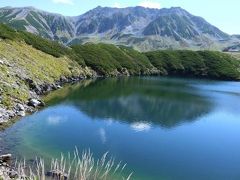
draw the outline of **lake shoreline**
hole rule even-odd
[[[32,91],[32,97],[28,99],[28,101],[24,103],[20,103],[16,104],[16,106],[9,110],[10,109],[5,109],[0,107],[0,131],[2,131],[9,127],[16,122],[22,117],[24,117],[32,114],[36,112],[45,106],[45,102],[41,99],[49,93],[57,90],[62,88],[62,86],[69,84],[75,84],[83,80],[94,78],[109,78],[109,77],[97,75],[97,73],[96,73],[91,76],[93,77],[73,76],[67,77],[63,76],[57,81],[55,83],[49,84],[44,84],[36,86],[33,81],[29,80],[30,92]],[[153,73],[153,74],[146,76],[155,77],[155,76],[160,77],[180,78],[193,79],[191,78],[202,80],[213,80],[224,81],[223,79],[218,79],[206,77],[200,77],[192,75],[187,76],[187,75],[178,76],[176,75],[157,75]],[[115,77],[133,77],[137,75],[131,75],[119,74],[116,76],[112,76]],[[235,80],[230,80],[226,79],[224,80],[230,82]],[[139,76],[143,77],[146,75],[140,75]]]
[[[77,77],[75,76],[68,77],[62,76],[59,80],[54,83],[50,84],[43,84],[39,86],[35,86],[33,81],[29,81],[30,91],[34,92],[33,94],[32,92],[32,97],[28,99],[28,101],[24,103],[19,103],[15,105],[12,109],[2,108],[0,106],[0,132],[13,124],[19,119],[26,116],[34,113],[45,106],[45,104],[43,100],[42,100],[44,96],[51,92],[55,91],[59,89],[63,86],[67,84],[74,84],[86,79],[88,79],[84,77],[80,76]],[[94,76],[94,78],[97,77],[98,76]]]

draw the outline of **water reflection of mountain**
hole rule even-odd
[[[118,79],[104,79],[89,83],[83,82],[77,86],[66,87],[56,94],[51,95],[49,103],[54,104],[63,100],[67,103],[71,103],[92,118],[107,118],[120,120],[129,123],[143,121],[164,127],[173,127],[185,122],[195,121],[199,117],[208,113],[212,106],[211,102],[205,97],[201,95],[198,89],[189,85],[189,82],[177,79],[168,79],[146,78],[122,78]]]

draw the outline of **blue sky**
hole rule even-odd
[[[0,7],[9,6],[17,7],[28,6],[33,6],[37,8],[51,12],[59,13],[64,15],[73,16],[79,15],[99,5],[101,6],[118,7],[136,6],[139,5],[148,7],[163,8],[167,8],[175,6],[179,6],[185,9],[191,13],[195,15],[201,16],[209,22],[214,25],[218,27],[222,30],[230,34],[240,34],[240,0],[0,0]]]

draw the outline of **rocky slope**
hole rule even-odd
[[[228,47],[223,50],[225,52],[240,52],[240,43],[238,44],[236,44]]]
[[[63,57],[57,58],[38,50],[27,44],[23,42],[19,42],[7,40],[1,40],[0,43],[0,124],[5,121],[12,117],[19,116],[24,116],[25,112],[29,112],[33,111],[34,106],[43,105],[39,99],[39,95],[52,90],[59,88],[61,84],[70,81],[78,80],[80,78],[84,78],[93,75],[90,69],[81,67],[76,62],[72,60],[67,57]]]
[[[46,12],[36,9],[32,7],[16,8],[6,7],[0,9],[0,22],[5,23],[19,30],[25,30],[29,32],[34,33],[46,38],[58,40],[65,42],[69,39],[75,36],[75,30],[71,18],[69,18],[56,14]]]
[[[57,40],[66,44],[81,44],[87,42],[103,42],[131,46],[138,50],[145,51],[160,49],[167,49],[171,48],[176,49],[182,48],[189,49],[221,49],[236,41],[240,41],[236,36],[230,36],[209,23],[201,17],[195,16],[183,9],[178,7],[167,9],[152,9],[140,7],[118,8],[98,7],[89,11],[82,15],[74,17],[68,17],[39,10],[32,7],[16,8],[6,7],[0,9],[0,21],[20,30],[25,30],[53,40]]]

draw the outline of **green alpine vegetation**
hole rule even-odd
[[[239,79],[239,71],[240,65],[238,61],[233,57],[229,55],[220,52],[208,51],[191,51],[185,50],[171,51],[164,50],[166,51],[159,51],[149,52],[145,53],[151,63],[161,71],[165,75],[183,76],[202,77],[216,79],[234,80]]]
[[[233,57],[223,53],[215,51],[198,51],[180,50],[176,51],[172,50],[154,51],[153,52],[141,53],[131,48],[122,46],[119,47],[117,46],[106,44],[91,44],[89,43],[84,45],[78,45],[72,46],[74,53],[78,54],[78,57],[85,62],[85,64],[95,70],[98,74],[108,76],[113,76],[118,74],[116,72],[124,73],[123,72],[125,68],[128,71],[130,75],[151,75],[158,74],[163,75],[186,76],[205,78],[229,80],[235,80],[239,79],[240,75],[240,63]]]
[[[123,46],[118,46],[107,44],[97,44],[89,43],[82,45],[74,45],[70,47],[65,46],[55,41],[48,40],[27,32],[15,30],[1,23],[0,31],[0,106],[9,107],[13,107],[16,102],[24,103],[31,96],[29,84],[25,81],[31,79],[36,85],[49,84],[54,83],[63,76],[67,77],[78,76],[84,77],[101,76],[107,77],[111,76],[128,75],[161,75],[184,76],[230,80],[240,80],[240,62],[230,55],[218,52],[206,51],[193,51],[183,50],[179,51],[169,50],[148,52],[144,53],[137,51],[132,48]]]
[[[89,43],[84,45],[78,45],[72,46],[73,51],[79,56],[77,57],[82,57],[86,65],[90,67],[98,73],[98,74],[106,76],[112,76],[120,74],[131,75],[149,74],[149,75],[154,73],[154,67],[149,61],[145,55],[139,52],[129,48],[122,47],[118,47],[113,45],[107,44],[93,44]]]

